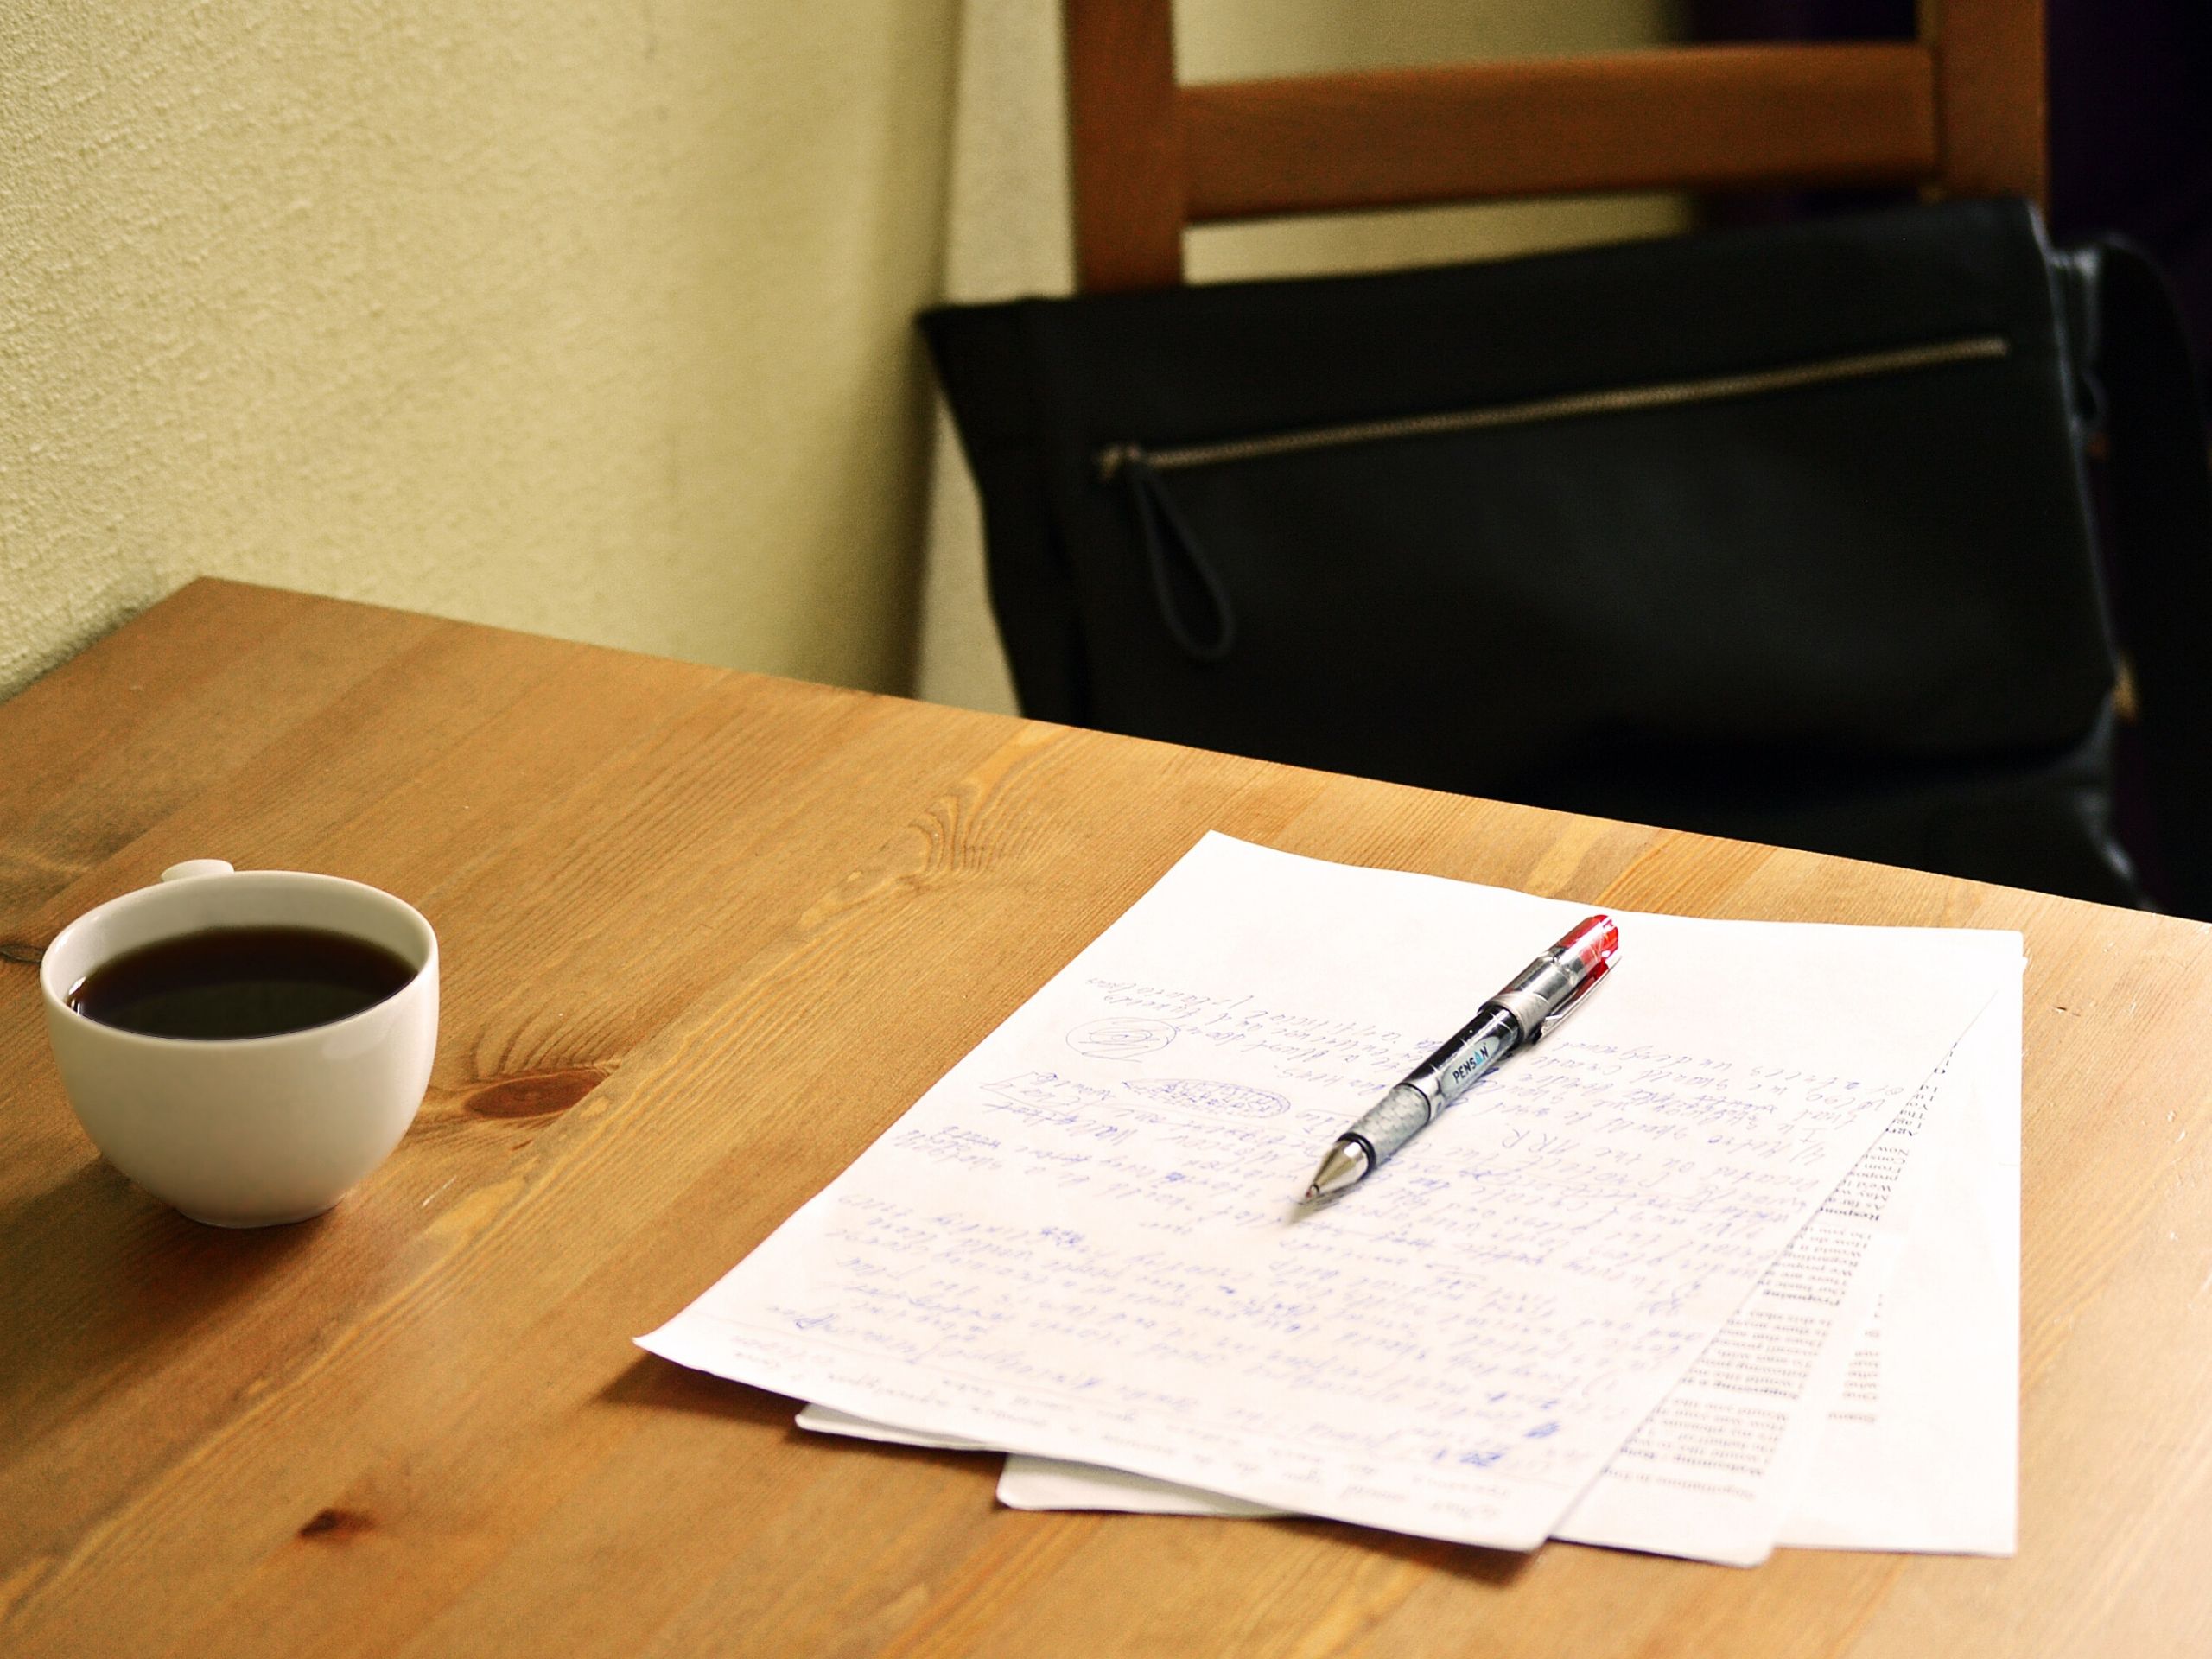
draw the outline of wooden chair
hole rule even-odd
[[[1185,224],[1586,191],[1920,184],[1946,196],[2018,195],[2041,202],[2045,179],[2043,0],[1924,0],[1918,41],[1682,48],[1586,57],[1182,86],[1174,78],[1171,0],[1065,0],[1078,287],[1090,293],[1171,287],[1183,281],[1181,232]]]

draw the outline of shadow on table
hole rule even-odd
[[[676,1410],[787,1429],[795,1436],[806,1433],[792,1427],[799,1402],[689,1368],[640,1351],[626,1368],[599,1392],[601,1403],[620,1407]]]
[[[1510,1587],[1533,1562],[1535,1554],[1460,1544],[1357,1526],[1348,1522],[1307,1517],[1276,1517],[1262,1523],[1307,1535],[1356,1544],[1369,1551],[1469,1581],[1499,1588]]]
[[[0,1207],[0,1415],[25,1428],[41,1406],[80,1408],[87,1395],[152,1369],[166,1351],[188,1339],[206,1319],[308,1245],[322,1225],[321,1218],[281,1227],[233,1230],[193,1222],[138,1188],[104,1160],[93,1159],[45,1190]]]

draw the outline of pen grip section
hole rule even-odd
[[[1351,1125],[1346,1135],[1364,1140],[1371,1149],[1376,1166],[1388,1160],[1431,1122],[1428,1100],[1417,1090],[1405,1084],[1395,1085],[1382,1099]]]

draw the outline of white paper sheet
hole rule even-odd
[[[1660,1458],[1647,1422],[1566,1516],[1555,1537],[1752,1565],[1773,1545],[2011,1554],[2017,1529],[2017,1357],[2021,1002],[2009,991],[1993,1000],[1948,1061],[1884,1133],[1656,1414],[1676,1456]],[[1051,1459],[1008,1457],[998,1494],[1010,1507],[1243,1516],[1254,1508],[1215,1495]],[[1898,1312],[1868,1332],[1866,1313],[1884,1285]],[[1774,1409],[1787,1421],[1762,1435],[1758,1414]]]
[[[1966,1088],[1947,1065],[1922,1085],[1768,1271],[1684,1379],[1624,1446],[1554,1531],[1564,1540],[1690,1556],[1732,1565],[1756,1565],[1774,1548],[1845,1384],[1847,1368],[1902,1253],[1916,1191],[1912,1151],[1928,1119],[1964,1115]]]
[[[1918,1197],[1900,1263],[1881,1299],[1876,1326],[1857,1347],[1845,1386],[1778,1542],[1789,1546],[2012,1555],[2017,1547],[2022,1008],[2018,996],[2005,995],[1974,1024],[1950,1065],[1967,1084],[1962,1112],[1932,1114],[1922,1128],[1914,1156]]]
[[[1019,1459],[1067,1483],[1049,1489],[1052,1501],[1032,1504],[1011,1500],[1008,1507],[1058,1510],[1095,1510],[1154,1514],[1182,1514],[1232,1517],[1263,1517],[1285,1512],[1119,1471],[1051,1459]],[[920,1448],[969,1452],[995,1450],[958,1437],[927,1435],[809,1403],[795,1417],[796,1425],[810,1432]]]
[[[667,1357],[884,1422],[1125,1470],[1268,1504],[1466,1542],[1532,1548],[1687,1368],[1792,1236],[1977,1014],[2018,956],[2018,936],[1731,924],[1622,914],[1622,961],[1568,1032],[1497,1072],[1379,1173],[1329,1207],[1292,1203],[1326,1141],[1541,947],[1581,918],[1584,907],[1428,878],[1319,863],[1211,836],[743,1263],[643,1344]]]
[[[804,1405],[794,1419],[798,1427],[810,1432],[925,1449],[995,1452],[1001,1449],[963,1437],[925,1433],[810,1403]],[[1213,1512],[1233,1513],[1225,1509]]]

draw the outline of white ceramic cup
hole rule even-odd
[[[68,1100],[94,1145],[123,1174],[194,1219],[228,1228],[296,1222],[320,1213],[385,1160],[405,1133],[422,1102],[435,1057],[438,1009],[438,946],[432,928],[411,906],[375,887],[331,875],[280,871],[237,872],[220,860],[194,860],[166,871],[160,883],[106,902],[70,923],[46,950],[40,976],[48,1030]],[[339,1021],[270,1037],[196,1040],[143,1035],[98,1023],[68,1006],[68,995],[93,969],[143,945],[211,929],[262,925],[322,928],[380,944],[416,969],[413,979],[388,999]]]

